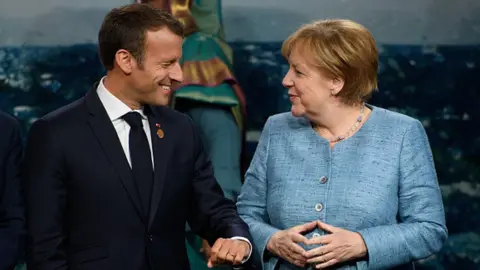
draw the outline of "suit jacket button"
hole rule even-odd
[[[328,180],[329,179],[325,176],[323,176],[320,178],[320,182],[321,184],[325,184]]]
[[[152,242],[153,242],[153,236],[154,235],[150,234],[148,236],[149,241]]]

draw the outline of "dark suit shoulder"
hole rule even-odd
[[[45,115],[39,119],[54,125],[72,124],[81,120],[81,116],[84,115],[86,111],[84,107],[85,99],[83,96],[82,98],[70,103],[55,110]]]
[[[180,112],[168,107],[163,107],[158,106],[160,107],[154,107],[153,109],[157,115],[159,115],[168,123],[174,128],[178,128],[182,129],[187,128],[193,128],[193,122],[189,116],[181,112]]]
[[[191,118],[187,115],[183,113],[168,107],[155,107],[153,109],[165,131],[170,134],[175,134],[174,139],[170,142],[174,144],[178,151],[182,151],[194,153],[194,152],[199,150],[201,146],[197,144],[200,143],[199,134],[196,130],[195,124]]]
[[[0,111],[0,131],[2,132],[2,136],[0,136],[0,140],[2,143],[1,147],[6,147],[2,144],[7,144],[15,138],[15,136],[19,136],[20,129],[20,125],[16,118],[2,111]]]
[[[159,114],[168,118],[169,119],[173,120],[175,119],[180,120],[182,119],[188,121],[188,116],[185,114],[175,110],[169,107],[163,106],[158,106],[153,109]]]
[[[3,132],[6,130],[10,130],[15,129],[19,127],[19,123],[18,123],[17,119],[10,115],[2,111],[0,111],[0,126]]]

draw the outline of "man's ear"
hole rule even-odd
[[[136,62],[134,58],[127,50],[121,49],[116,52],[115,57],[115,61],[117,66],[126,74],[131,74],[133,70],[136,65]]]

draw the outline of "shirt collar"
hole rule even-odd
[[[148,119],[143,111],[143,109],[133,110],[124,103],[110,92],[104,85],[103,81],[105,77],[103,77],[100,81],[97,88],[97,93],[111,121],[117,120],[127,113],[134,111],[140,113],[143,119]]]

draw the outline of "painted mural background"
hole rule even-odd
[[[235,72],[247,96],[248,149],[251,156],[255,149],[259,134],[267,117],[272,114],[289,110],[289,100],[280,82],[289,67],[279,53],[281,41],[303,23],[322,18],[349,18],[366,25],[376,37],[380,48],[379,90],[369,103],[402,112],[420,119],[426,128],[432,146],[440,184],[443,192],[450,238],[441,253],[419,262],[419,269],[480,269],[480,10],[480,2],[472,0],[454,1],[409,0],[405,1],[383,0],[366,0],[361,2],[350,0],[305,0],[299,1],[277,0],[225,0],[223,17],[227,37],[234,51]],[[97,55],[96,36],[101,20],[109,8],[129,3],[123,0],[94,1],[28,0],[0,0],[0,108],[16,116],[21,121],[25,135],[31,123],[43,115],[84,95],[104,73]]]

